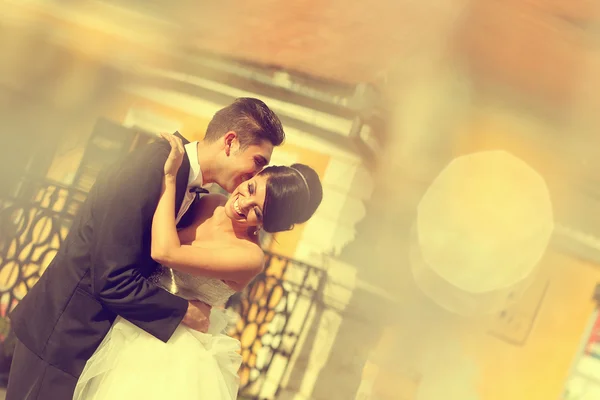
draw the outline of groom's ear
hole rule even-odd
[[[230,156],[231,152],[236,149],[236,145],[237,143],[239,147],[239,144],[236,132],[232,131],[230,131],[225,134],[223,138],[225,147],[225,151],[227,156]]]

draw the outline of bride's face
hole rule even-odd
[[[266,191],[266,185],[268,177],[264,176],[256,176],[240,184],[232,193],[224,207],[226,215],[231,219],[239,223],[248,225],[249,227],[261,225],[262,222]]]

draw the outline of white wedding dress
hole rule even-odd
[[[126,320],[118,317],[102,343],[87,363],[78,381],[73,400],[163,400],[167,399],[188,400],[236,400],[239,385],[238,370],[241,364],[241,357],[238,353],[240,346],[239,341],[226,335],[225,331],[231,319],[225,311],[212,308],[209,333],[204,334],[180,325],[167,343],[162,342]],[[197,299],[213,306],[223,305],[234,292],[229,286],[217,279],[193,276],[163,268],[151,278],[157,285],[187,300]]]

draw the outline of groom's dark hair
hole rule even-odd
[[[238,136],[241,148],[244,149],[253,144],[257,144],[265,140],[269,141],[274,146],[278,146],[282,144],[285,138],[285,134],[281,122],[277,116],[263,101],[253,98],[238,98],[230,105],[220,110],[214,115],[207,128],[204,140],[209,142],[213,142],[224,136],[227,132],[234,131]]]

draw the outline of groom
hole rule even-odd
[[[11,367],[6,400],[71,400],[79,376],[88,360],[105,336],[117,316],[121,316],[162,341],[167,342],[181,322],[201,332],[207,329],[208,307],[175,296],[153,285],[147,279],[157,266],[150,256],[150,237],[152,217],[160,195],[164,164],[170,151],[169,143],[161,140],[145,146],[100,175],[75,219],[68,235],[52,262],[39,281],[20,302],[11,315],[12,328],[18,338]],[[273,148],[284,141],[284,132],[278,117],[259,99],[241,98],[217,112],[209,124],[203,141],[190,143],[182,137],[187,154],[177,176],[176,215],[179,226],[185,226],[193,217],[188,211],[197,197],[193,190],[214,182],[230,192],[269,163]]]

